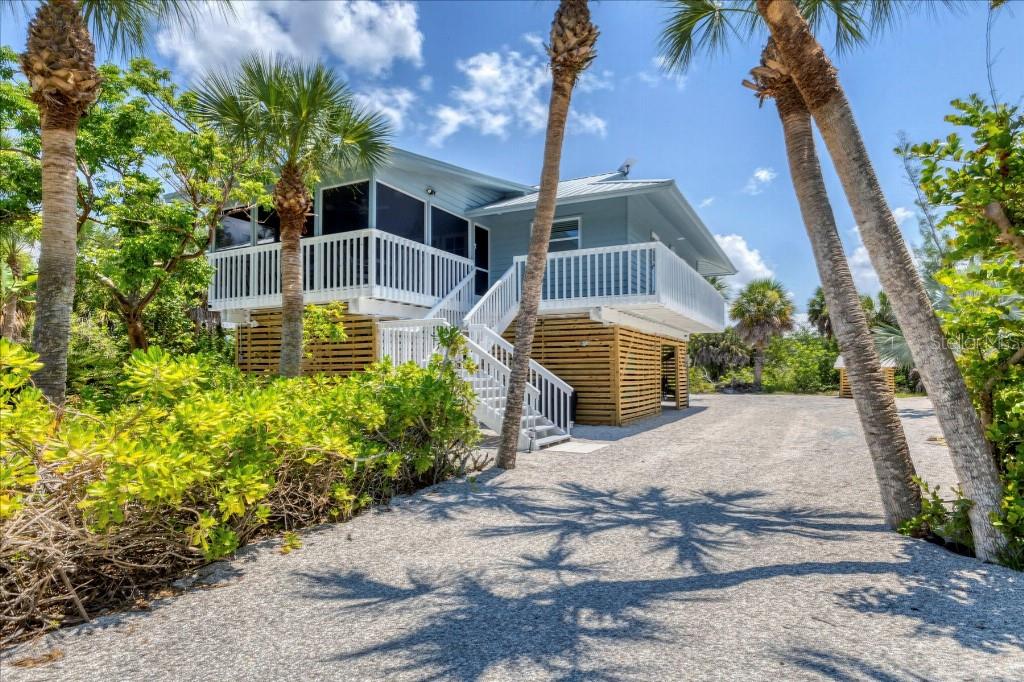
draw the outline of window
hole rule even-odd
[[[260,207],[257,214],[256,235],[257,244],[260,244],[280,241],[280,219],[276,210]]]
[[[377,216],[376,228],[423,244],[425,231],[425,219],[424,202],[377,182],[376,210]]]
[[[250,213],[248,207],[240,207],[225,210],[215,235],[215,249],[223,249],[251,245],[252,229]]]
[[[468,257],[469,241],[469,222],[437,207],[431,207],[431,246],[459,256]]]
[[[369,182],[362,182],[336,187],[322,189],[322,234],[333,234],[369,228]]]
[[[568,219],[557,219],[553,222],[549,247],[549,252],[557,252],[575,250],[580,248],[580,218],[570,218]]]

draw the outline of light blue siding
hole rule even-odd
[[[581,217],[581,248],[611,246],[627,243],[627,199],[619,198],[570,204],[556,210],[556,218]],[[527,254],[534,211],[532,209],[482,217],[475,221],[491,230],[491,283],[510,267],[515,256]]]

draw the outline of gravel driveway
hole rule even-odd
[[[577,428],[577,444],[591,440],[606,446],[591,453],[547,451],[521,456],[519,469],[437,487],[345,524],[308,530],[301,549],[283,556],[274,542],[254,546],[206,571],[197,586],[146,611],[106,617],[17,650],[4,661],[3,680],[450,680],[911,679],[1024,680],[1024,576],[885,531],[871,469],[851,399],[792,396],[695,396],[692,407],[625,429]],[[946,484],[953,478],[945,447],[926,441],[940,432],[926,399],[899,400],[920,474]],[[10,667],[12,658],[56,649],[64,655],[59,661],[30,669]]]

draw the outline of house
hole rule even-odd
[[[347,302],[347,341],[315,344],[305,362],[305,371],[341,373],[356,371],[377,359],[425,361],[434,348],[434,330],[442,324],[462,327],[479,370],[470,378],[479,396],[478,417],[491,428],[500,426],[523,273],[538,188],[496,178],[395,148],[383,168],[324,181],[315,191],[315,207],[303,242],[304,286],[306,303]],[[521,444],[525,449],[566,439],[573,423],[621,425],[659,412],[666,395],[679,407],[687,405],[686,342],[690,333],[722,331],[725,319],[725,301],[705,277],[735,273],[734,267],[672,180],[633,179],[626,164],[616,171],[560,182],[524,416]],[[280,334],[280,250],[276,215],[242,208],[227,211],[208,259],[215,269],[208,305],[239,325],[236,355],[238,367],[251,372],[275,372]]]

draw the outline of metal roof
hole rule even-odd
[[[562,181],[558,185],[556,200],[562,204],[595,197],[605,197],[615,194],[625,194],[670,185],[672,180],[661,179],[647,180],[630,180],[625,173],[617,171]],[[519,210],[535,206],[538,196],[538,190],[536,186],[531,191],[522,196],[505,199],[478,207],[469,212],[472,216]]]
[[[891,358],[881,358],[881,367],[886,368],[893,368],[897,367],[897,362]],[[845,363],[843,358],[840,354],[835,362],[833,367],[836,369],[840,369],[845,368]]]

